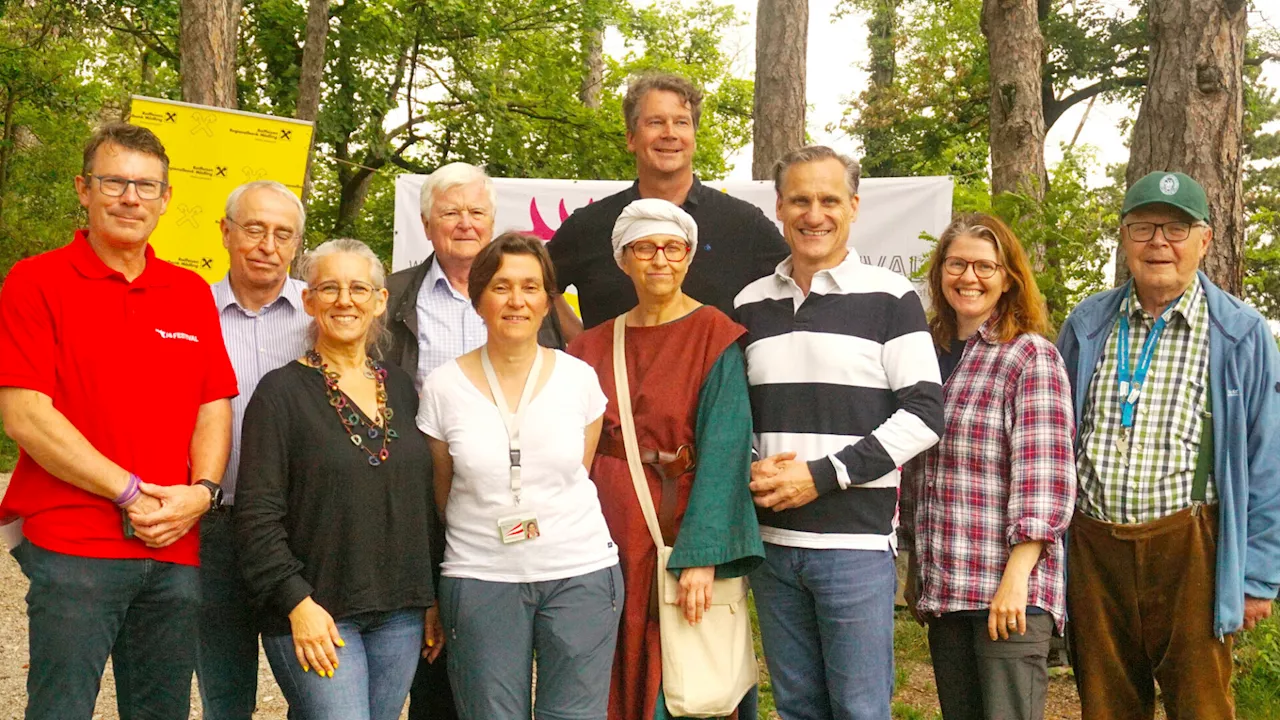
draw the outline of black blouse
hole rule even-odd
[[[268,636],[291,633],[287,614],[308,595],[337,620],[360,613],[430,606],[434,603],[429,546],[434,515],[428,445],[414,425],[418,402],[411,377],[395,366],[387,366],[387,404],[393,415],[390,425],[399,436],[388,445],[389,458],[378,467],[370,466],[367,453],[353,445],[335,410],[329,405],[323,378],[318,371],[295,361],[265,375],[247,406],[242,433],[242,453],[233,515],[236,544],[242,573],[259,610],[259,629]]]

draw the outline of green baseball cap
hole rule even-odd
[[[1126,192],[1121,213],[1122,217],[1132,211],[1144,206],[1159,203],[1174,206],[1186,212],[1194,218],[1203,222],[1210,222],[1210,212],[1206,194],[1202,186],[1189,176],[1180,172],[1169,172],[1157,171],[1146,175],[1134,183]]]

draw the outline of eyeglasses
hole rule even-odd
[[[1135,222],[1124,225],[1130,240],[1136,243],[1145,243],[1151,241],[1154,237],[1156,228],[1160,228],[1166,241],[1170,243],[1179,243],[1188,239],[1192,228],[1203,226],[1203,223],[1192,223],[1181,221],[1173,221],[1164,223],[1142,222]]]
[[[1003,266],[998,263],[986,260],[969,261],[959,257],[952,256],[946,258],[943,262],[943,267],[951,276],[962,276],[972,266],[976,277],[980,279],[988,279],[994,276]]]
[[[346,290],[353,303],[362,304],[370,300],[376,290],[372,285],[361,282],[354,282],[349,285],[342,285],[335,282],[321,284],[311,290],[323,301],[327,303],[337,302],[343,290]]]
[[[97,176],[90,174],[85,174],[90,181],[94,179],[98,180],[100,191],[105,195],[111,197],[122,197],[127,191],[130,184],[134,185],[138,198],[144,200],[155,200],[160,198],[168,186],[166,182],[151,180],[136,180],[115,176]]]
[[[269,233],[267,227],[257,224],[243,225],[227,216],[226,220],[237,227],[251,240],[255,243],[260,243],[270,234],[277,244],[286,245],[292,242],[296,236],[295,232],[291,230],[278,228]]]
[[[670,242],[660,248],[654,242],[641,241],[627,246],[638,260],[652,260],[660,249],[669,262],[678,262],[684,259],[689,253],[689,246],[683,242]]]

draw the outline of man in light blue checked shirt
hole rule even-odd
[[[241,579],[231,534],[231,508],[234,503],[241,447],[241,428],[245,409],[260,379],[268,372],[302,356],[307,347],[307,329],[311,320],[302,307],[302,281],[288,277],[289,268],[300,246],[305,224],[305,209],[296,195],[282,184],[272,181],[257,181],[240,186],[229,195],[221,228],[231,265],[227,277],[212,286],[224,339],[241,391],[233,401],[233,438],[230,458],[221,485],[221,496],[201,523],[201,606],[197,669],[204,718],[208,720],[251,720],[255,708],[258,664],[258,635],[248,594]]]
[[[420,390],[424,379],[439,366],[484,344],[488,338],[485,325],[473,308],[468,295],[468,279],[474,258],[493,238],[496,195],[491,179],[478,167],[458,161],[439,168],[428,177],[421,189],[420,208],[425,232],[432,245],[434,253],[421,264],[393,274],[388,278],[388,333],[391,342],[385,358],[413,375]],[[421,662],[411,690],[409,720],[457,720],[443,655],[433,663]],[[540,344],[563,350],[564,342],[555,312],[549,313],[539,333]],[[444,547],[444,523],[436,523],[437,537],[432,539],[433,571],[437,581]]]

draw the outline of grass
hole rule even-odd
[[[1280,717],[1280,619],[1274,617],[1260,623],[1254,630],[1237,634],[1234,652],[1236,671],[1234,682],[1237,716],[1243,720],[1267,719]]]
[[[16,443],[3,432],[3,423],[0,421],[0,472],[11,472],[16,464],[18,459],[18,447]]]

